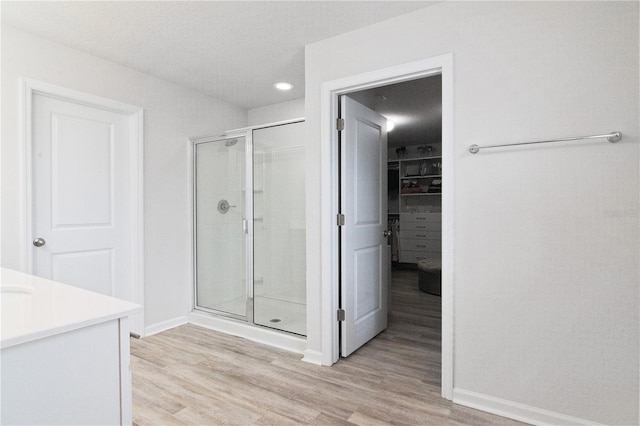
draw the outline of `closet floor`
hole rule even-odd
[[[416,270],[394,270],[389,325],[385,331],[347,358],[330,367],[323,367],[301,362],[301,356],[239,338],[188,324],[144,339],[131,341],[133,385],[133,420],[136,425],[198,425],[301,424],[330,425],[348,424],[469,425],[514,425],[522,423],[453,404],[440,396],[440,298],[421,292],[418,288]]]

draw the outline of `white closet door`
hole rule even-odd
[[[389,272],[390,265],[388,239],[384,234],[387,229],[387,147],[386,118],[343,95],[341,100],[342,115],[345,121],[341,142],[341,200],[342,212],[345,216],[345,224],[341,228],[341,305],[345,312],[345,319],[341,323],[341,356],[348,356],[387,327],[387,315]]]

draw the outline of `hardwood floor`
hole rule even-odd
[[[440,298],[418,291],[416,271],[401,270],[394,272],[389,326],[385,331],[349,357],[330,367],[315,366],[301,361],[301,356],[232,336],[189,325],[182,326],[147,338],[131,341],[133,384],[133,417],[135,425],[285,425],[294,424],[327,425],[353,424],[366,425],[398,424],[419,425],[515,425],[521,423],[456,405],[440,397]]]

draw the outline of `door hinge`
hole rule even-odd
[[[337,314],[337,321],[342,322],[340,321],[345,321],[345,315],[346,317],[345,310],[341,309],[338,309]]]
[[[337,124],[336,124],[338,132],[339,131],[343,131],[345,126],[345,120],[342,118],[338,118],[337,120]]]
[[[343,214],[338,214],[337,217],[337,226],[344,226],[345,224],[345,215]]]

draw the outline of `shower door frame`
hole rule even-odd
[[[253,272],[253,230],[254,226],[253,213],[253,153],[252,132],[241,129],[218,136],[191,139],[193,156],[192,161],[192,213],[193,235],[192,233],[193,287],[192,309],[243,321],[253,324],[253,283],[254,279]],[[198,281],[197,242],[197,189],[198,185],[197,178],[197,146],[201,144],[219,142],[235,138],[244,138],[245,148],[245,183],[244,187],[245,195],[245,200],[243,225],[245,242],[245,257],[244,262],[246,293],[246,310],[243,316],[198,305],[198,292],[197,285]]]

